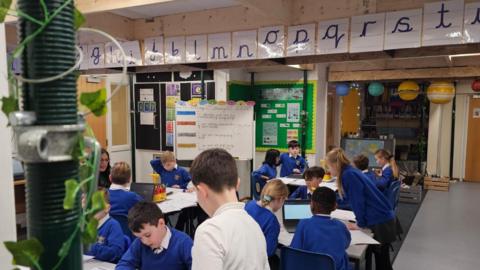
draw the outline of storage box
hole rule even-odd
[[[448,177],[434,177],[426,176],[424,179],[424,187],[425,189],[443,191],[449,191],[449,186],[450,182]]]
[[[407,188],[401,188],[400,191],[399,200],[400,202],[413,203],[417,204],[421,202],[422,198],[422,187],[418,185],[414,185],[416,186],[411,186]]]

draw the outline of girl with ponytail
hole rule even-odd
[[[392,269],[389,253],[389,244],[396,240],[396,225],[392,208],[384,195],[376,187],[374,182],[369,179],[359,170],[351,166],[350,162],[341,148],[335,148],[328,153],[326,157],[326,163],[332,176],[337,178],[337,183],[338,191],[340,196],[346,196],[355,215],[358,227],[371,229],[376,240],[380,243],[380,247],[373,248],[369,248],[369,252],[374,252],[376,269],[388,270]],[[367,270],[371,263],[370,258],[367,256]]]
[[[260,200],[258,201],[253,200],[247,203],[245,207],[246,212],[258,223],[265,236],[267,247],[267,254],[269,258],[270,268],[273,269],[279,269],[279,258],[275,255],[275,251],[278,244],[278,238],[280,231],[280,225],[277,218],[274,213],[281,209],[285,201],[288,197],[288,188],[280,179],[274,179],[267,182],[262,191],[260,196]]]
[[[377,178],[376,185],[381,191],[385,192],[393,181],[397,180],[399,176],[399,170],[393,155],[388,151],[384,149],[380,149],[375,152],[375,157],[377,164],[382,168],[380,173],[377,173]]]

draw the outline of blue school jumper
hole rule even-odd
[[[311,194],[308,193],[308,187],[306,186],[299,186],[289,197],[289,199],[295,199],[310,200],[311,198]]]
[[[390,185],[395,179],[393,175],[393,171],[391,167],[389,166],[385,166],[387,167],[382,168],[382,176],[376,178],[376,182],[375,182],[378,189],[384,192],[387,190]]]
[[[292,157],[287,153],[282,153],[280,156],[280,163],[282,164],[280,173],[280,177],[284,177],[288,176],[292,174],[294,169],[299,169],[301,173],[303,173],[306,167],[306,162],[304,158],[299,155],[296,158]]]
[[[337,190],[336,194],[336,198],[337,206],[338,209],[347,210],[351,210],[351,207],[349,202],[348,199],[345,194],[341,198],[338,192]]]
[[[98,230],[97,242],[91,246],[90,250],[85,254],[87,255],[94,256],[95,259],[108,262],[115,263],[121,258],[124,253],[126,248],[125,243],[124,235],[121,227],[119,223],[113,218],[109,217],[100,227]]]
[[[373,171],[369,170],[365,172],[363,172],[367,178],[371,180],[372,182],[376,184],[377,183],[377,179],[376,175]]]
[[[328,216],[315,215],[308,219],[301,220],[297,226],[291,245],[290,247],[312,252],[331,255],[335,262],[335,270],[350,270],[348,256],[346,250],[349,246],[351,241],[351,236],[345,224],[338,220],[332,219]]]
[[[111,206],[110,213],[111,216],[121,216],[128,217],[128,211],[138,202],[143,200],[143,198],[137,194],[137,193],[120,189],[109,189],[110,203]]]
[[[359,227],[370,227],[377,224],[381,224],[391,220],[394,218],[393,210],[385,196],[375,186],[360,170],[356,169],[349,165],[347,165],[343,170],[341,177],[343,189],[350,203],[350,205],[356,217],[356,220]]]
[[[191,269],[192,260],[191,255],[191,251],[193,243],[190,237],[184,233],[173,228],[169,228],[171,233],[171,237],[167,248],[156,254],[149,246],[143,245],[139,239],[135,239],[130,247],[120,260],[115,269],[118,270],[136,270],[134,269],[145,270],[163,269],[174,270],[184,270]]]
[[[188,184],[191,180],[190,174],[182,167],[177,166],[171,171],[165,170],[160,160],[159,159],[155,159],[150,161],[151,166],[155,172],[159,174],[161,178],[161,183],[166,185],[167,187],[171,187],[175,185],[181,186],[179,187],[186,190]]]
[[[245,209],[248,214],[258,223],[265,237],[267,246],[267,254],[269,257],[275,254],[276,249],[278,244],[278,238],[280,231],[280,225],[276,217],[269,209],[259,206],[256,201],[252,200],[246,204]]]
[[[266,179],[262,179],[261,176],[266,176],[270,179],[276,178],[277,174],[277,170],[275,166],[272,166],[266,163],[263,163],[260,168],[252,172],[252,177],[254,178],[255,182],[259,184],[260,186],[260,191],[262,190],[265,185],[267,180]]]

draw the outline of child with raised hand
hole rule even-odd
[[[302,174],[307,166],[305,159],[299,155],[300,151],[300,146],[297,140],[292,140],[288,142],[288,153],[284,153],[280,155],[280,162],[282,166],[280,173],[280,177],[284,177],[288,176],[292,174]]]
[[[334,191],[327,187],[318,187],[313,193],[310,205],[313,216],[308,219],[304,219],[299,222],[290,247],[317,253],[323,253],[332,256],[335,262],[335,269],[340,270],[346,270],[350,269],[348,257],[346,250],[349,246],[351,241],[351,235],[344,223],[336,219],[332,219],[330,215],[336,208],[336,196]]]
[[[255,180],[255,184],[259,186],[259,190],[261,191],[265,185],[267,181],[271,179],[276,178],[277,174],[277,167],[280,161],[280,152],[275,149],[269,149],[266,153],[265,160],[260,168],[252,172],[252,176]]]
[[[304,200],[311,199],[311,197],[314,191],[320,184],[323,179],[325,172],[323,168],[318,166],[314,166],[309,168],[304,172],[304,177],[306,184],[305,186],[301,186],[296,189],[290,196],[289,199],[300,199]]]
[[[184,233],[175,229],[168,227],[165,223],[164,215],[160,209],[155,203],[149,202],[140,202],[131,209],[128,215],[128,225],[137,239],[134,240],[130,247],[120,260],[115,269],[118,270],[133,270],[137,269],[142,270],[162,269],[177,270],[187,270],[191,268],[192,261],[191,256],[192,241],[190,237]]]
[[[270,268],[273,269],[278,269],[279,265],[279,258],[275,254],[278,243],[278,238],[280,231],[280,225],[277,218],[274,213],[281,209],[288,196],[288,188],[280,179],[273,179],[266,184],[263,189],[259,201],[252,200],[246,204],[245,209],[250,216],[258,223],[265,237],[267,246],[267,254],[269,258]]]

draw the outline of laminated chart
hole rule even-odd
[[[212,148],[221,148],[226,150],[236,158],[243,159],[253,159],[254,132],[253,117],[253,104],[248,104],[244,102],[223,104],[199,103],[177,102],[176,107],[176,145],[175,149],[178,160],[192,160],[202,151]]]

